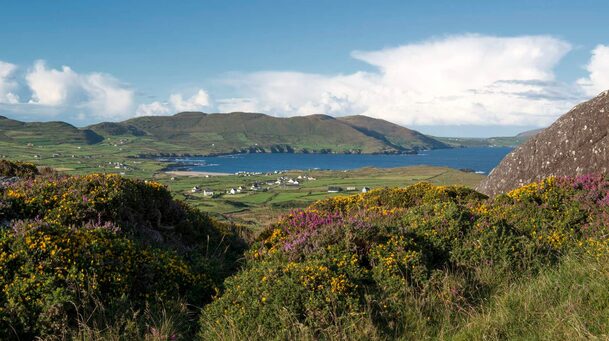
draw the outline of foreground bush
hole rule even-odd
[[[0,176],[7,177],[16,177],[31,178],[39,174],[39,172],[37,168],[34,164],[21,162],[13,162],[6,160],[0,160]]]
[[[245,246],[236,227],[216,222],[204,214],[172,199],[166,188],[158,183],[127,179],[116,175],[63,176],[53,174],[23,179],[0,190],[0,237],[0,339],[16,338],[27,339],[42,336],[73,335],[82,323],[83,316],[88,316],[90,321],[105,320],[104,324],[122,325],[120,321],[107,316],[118,317],[145,310],[159,303],[174,307],[168,302],[183,302],[194,307],[200,307],[207,303],[226,277],[236,270]],[[193,330],[191,322],[183,331],[185,337]],[[192,311],[186,311],[180,318],[187,320]],[[108,325],[99,325],[103,330]]]
[[[186,262],[172,252],[142,246],[118,234],[110,226],[91,226],[79,229],[72,229],[39,221],[24,221],[14,223],[12,229],[5,229],[0,232],[0,285],[3,289],[0,298],[0,330],[4,331],[3,338],[8,339],[12,329],[19,331],[20,336],[28,338],[40,335],[61,335],[69,332],[68,327],[75,322],[76,308],[87,309],[81,306],[93,298],[111,305],[125,297],[129,297],[131,308],[143,308],[148,298],[175,299],[188,296],[195,287],[207,288],[206,296],[211,294],[211,280],[203,273],[194,274]]]
[[[317,203],[308,209],[294,212],[262,234],[249,253],[246,268],[226,281],[226,291],[202,311],[200,336],[204,339],[240,338],[268,339],[311,338],[334,339],[404,338],[409,339],[450,337],[493,296],[518,279],[535,277],[539,271],[556,266],[565,254],[579,254],[602,258],[608,253],[607,240],[609,185],[602,177],[548,179],[491,200],[474,191],[458,187],[438,187],[422,183],[405,189],[386,189],[349,197],[338,197]]]

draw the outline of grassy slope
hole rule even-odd
[[[338,118],[340,120],[350,125],[364,133],[378,138],[392,145],[413,149],[430,149],[449,148],[449,145],[415,131],[390,122],[361,115],[349,116]]]
[[[89,127],[104,136],[118,135],[122,136],[146,134],[158,142],[167,142],[185,147],[187,151],[194,149],[201,153],[223,153],[251,148],[261,148],[268,152],[277,146],[288,146],[296,152],[330,150],[336,152],[361,152],[365,153],[394,152],[446,147],[447,146],[421,134],[384,121],[371,119],[365,120],[360,115],[357,129],[347,121],[323,115],[316,115],[287,118],[279,118],[261,114],[244,113],[210,114],[187,112],[172,116],[135,118],[119,123],[112,124],[104,123]]]
[[[465,325],[453,338],[459,340],[483,339],[488,340],[524,339],[531,340],[583,340],[609,337],[607,332],[609,325],[609,265],[604,259],[600,260],[589,257],[569,257],[557,268],[550,268],[533,277],[527,277],[494,296],[487,307],[470,318]]]
[[[92,144],[101,142],[103,138],[91,130],[85,129],[79,129],[69,124],[62,122],[37,122],[27,123],[9,119],[5,117],[0,116],[0,140],[20,144],[41,144],[46,145],[70,143],[79,144]]]

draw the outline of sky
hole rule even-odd
[[[609,89],[609,2],[605,1],[357,1],[213,1],[33,1],[0,2],[0,115],[25,121],[64,120],[80,127],[102,121],[119,121],[138,116],[171,115],[181,111],[226,112],[237,111],[260,112],[276,116],[323,114],[334,116],[362,114],[387,120],[437,136],[491,136],[508,135],[548,125],[576,104]]]

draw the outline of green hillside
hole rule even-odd
[[[200,154],[228,153],[233,152],[324,152],[351,153],[398,153],[413,152],[419,149],[446,148],[445,144],[416,132],[385,121],[359,116],[338,119],[324,115],[315,115],[299,117],[283,118],[274,117],[262,114],[250,113],[208,114],[196,112],[185,112],[170,116],[140,117],[117,123],[102,123],[90,126],[90,129],[104,136],[144,136],[160,143],[168,143],[181,146]]]
[[[94,144],[102,141],[103,137],[88,129],[79,129],[65,122],[34,122],[28,123],[10,119],[0,116],[0,141],[11,142],[22,144],[42,144],[46,145],[55,144]]]
[[[71,176],[36,170],[32,164],[2,162],[0,176],[21,176],[16,182],[0,185],[0,324],[0,339],[133,340],[428,340],[498,340],[515,339],[554,340],[605,339],[608,326],[609,252],[607,203],[609,183],[604,176],[552,177],[491,199],[467,187],[420,183],[404,187],[378,188],[362,194],[321,199],[304,208],[269,219],[270,224],[256,235],[245,228],[220,222],[174,197],[170,189],[158,182],[129,179],[111,173]]]
[[[373,118],[362,115],[355,115],[338,118],[339,120],[348,124],[363,133],[369,136],[374,137],[387,143],[388,144],[397,148],[420,149],[434,149],[451,148],[447,144],[425,135],[417,131],[409,129],[393,123],[380,119]]]

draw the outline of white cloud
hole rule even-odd
[[[171,114],[171,109],[167,103],[162,103],[158,101],[156,101],[146,104],[140,104],[136,111],[136,116],[156,116],[167,115]]]
[[[20,73],[21,67],[0,61],[0,112],[12,112],[24,116],[57,116],[65,120],[77,120],[87,123],[98,120],[119,120],[134,116],[168,115],[183,111],[235,111],[260,112],[278,116],[325,114],[336,116],[360,114],[381,118],[405,125],[505,125],[547,125],[578,102],[609,88],[609,46],[599,44],[592,52],[592,56],[586,67],[588,75],[572,83],[565,83],[556,79],[554,70],[571,47],[568,42],[549,36],[498,37],[469,34],[434,39],[373,51],[353,51],[351,57],[369,65],[371,71],[327,75],[286,71],[266,71],[228,75],[223,78],[224,84],[232,88],[231,97],[216,99],[213,103],[209,94],[201,88],[190,94],[172,93],[166,100],[135,104],[135,91],[112,76],[104,73],[79,73],[67,66],[52,69],[42,61],[35,62],[26,72]]]
[[[168,102],[163,102],[156,101],[149,103],[139,105],[136,111],[136,116],[150,116],[167,115],[185,111],[201,111],[210,107],[211,103],[208,93],[202,89],[199,89],[194,95],[188,98],[184,99],[183,95],[178,93],[171,94]]]
[[[88,93],[88,99],[85,105],[98,116],[108,118],[131,116],[133,107],[133,91],[122,86],[119,81],[111,76],[99,73],[94,73],[83,77],[82,87]]]
[[[17,82],[13,79],[13,75],[18,66],[6,62],[0,61],[0,103],[14,104],[19,102],[19,96],[14,93],[18,86]]]
[[[578,84],[583,88],[587,95],[594,96],[603,91],[609,89],[609,46],[603,45],[598,45],[592,52],[592,56],[590,61],[586,68],[589,73],[589,77],[580,79],[578,80]]]
[[[64,66],[60,69],[47,68],[45,61],[37,61],[31,70],[26,74],[25,79],[33,95],[28,103],[53,107],[60,106],[85,111],[89,115],[99,118],[122,118],[130,116],[133,108],[133,91],[122,84],[115,78],[109,75],[101,73],[79,74],[74,71],[69,66]],[[82,111],[79,115],[83,115]]]
[[[197,111],[207,107],[210,105],[210,99],[208,94],[204,90],[200,89],[193,96],[187,99],[183,99],[182,94],[172,94],[169,101],[170,103],[176,111]]]
[[[28,85],[32,92],[32,97],[29,102],[35,104],[39,104],[52,106],[65,105],[74,97],[78,97],[80,81],[78,76],[70,67],[63,66],[61,70],[53,69],[47,69],[45,62],[40,60],[35,62],[34,66],[25,77]]]
[[[321,113],[333,115],[363,114],[409,125],[458,124],[509,124],[544,125],[549,123],[573,104],[576,99],[569,92],[576,89],[555,81],[553,69],[571,48],[567,42],[548,36],[497,37],[476,35],[454,36],[370,52],[355,51],[352,56],[377,68],[375,72],[357,72],[350,74],[329,76],[294,72],[262,72],[234,75],[225,79],[244,99],[244,109],[286,116]],[[239,103],[234,98],[229,103],[232,110],[240,110]],[[219,101],[221,109],[223,101]]]

